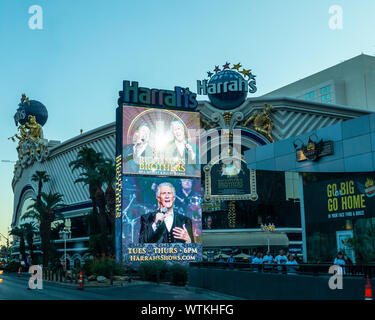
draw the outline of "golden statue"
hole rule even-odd
[[[29,134],[30,138],[34,141],[39,140],[41,137],[42,139],[42,127],[36,121],[36,117],[32,115],[29,115],[29,122],[26,123],[26,125],[29,130]]]
[[[20,135],[16,134],[8,139],[10,139],[14,142],[16,142],[15,138],[16,138],[20,141],[18,142],[21,143],[27,140],[28,134],[26,130],[26,126],[24,125],[20,125],[18,128],[19,132],[20,130]]]
[[[262,113],[258,113],[257,111],[254,112],[252,116],[245,121],[244,126],[248,126],[253,120],[254,129],[258,132],[265,135],[269,140],[270,142],[274,142],[274,141],[271,135],[273,127],[273,122],[270,117],[270,114],[272,110],[272,106],[266,104],[264,108]]]

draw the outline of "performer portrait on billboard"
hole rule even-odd
[[[151,131],[147,125],[143,124],[135,131],[132,140],[133,143],[124,147],[124,153],[123,155],[126,171],[133,172],[137,172],[139,163],[140,157],[153,157],[153,150],[150,146],[149,143]]]
[[[141,222],[139,243],[194,243],[194,240],[191,219],[175,212],[174,212],[173,208],[176,196],[176,192],[174,186],[169,183],[165,182],[158,185],[156,191],[156,198],[158,202],[158,211],[147,214],[141,216]]]
[[[196,146],[192,144],[187,142],[185,134],[185,128],[183,123],[177,120],[172,121],[170,126],[173,137],[173,141],[170,142],[167,147],[169,157],[184,161],[187,169],[187,174],[194,174],[194,171],[198,169],[197,163],[197,159]]]

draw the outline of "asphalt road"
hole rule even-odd
[[[76,287],[67,287],[60,284],[43,282],[43,289],[27,290],[29,277],[25,274],[18,278],[16,274],[7,274],[0,276],[4,280],[0,285],[0,300],[227,300],[240,299],[235,297],[203,289],[179,287],[160,284],[149,283],[133,284],[128,286],[120,287],[86,288],[78,291]]]

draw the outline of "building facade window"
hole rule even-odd
[[[308,100],[313,100],[314,98],[314,91],[311,91],[305,94],[305,99]]]
[[[320,89],[320,98],[321,102],[326,103],[330,103],[331,101],[331,90],[330,85],[328,85],[321,88]]]
[[[328,93],[321,96],[321,102],[326,103],[330,103],[331,101],[331,97],[330,93]]]

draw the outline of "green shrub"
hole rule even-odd
[[[86,259],[84,264],[82,268],[85,273],[89,276],[89,275],[104,276],[108,278],[112,275],[121,275],[124,273],[124,269],[121,264],[111,257],[101,257],[103,258]]]
[[[186,285],[188,277],[188,267],[184,265],[175,263],[177,264],[173,264],[169,269],[171,281],[171,284],[175,285],[179,285],[183,286]]]
[[[18,270],[21,266],[20,262],[14,261],[16,260],[13,260],[8,263],[4,269],[5,272],[18,272]]]
[[[147,261],[140,264],[138,269],[138,273],[141,279],[141,280],[154,282],[158,282],[166,280],[168,276],[168,272],[169,268],[167,263],[163,261]]]

